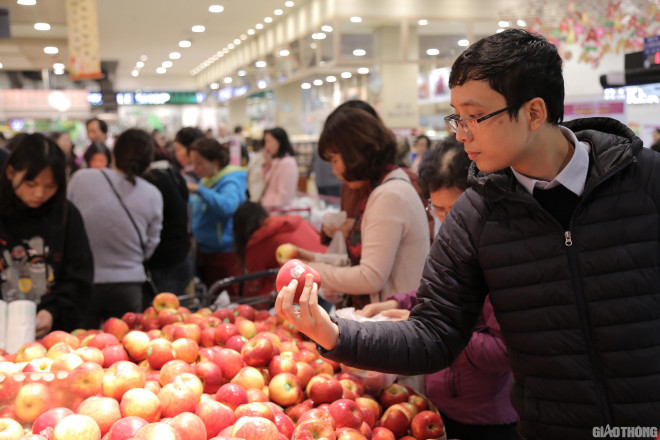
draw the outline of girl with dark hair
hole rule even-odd
[[[140,312],[149,304],[143,304],[142,287],[147,278],[143,264],[151,255],[159,243],[163,211],[163,199],[157,188],[139,176],[145,172],[153,157],[153,139],[144,130],[128,129],[117,138],[114,148],[114,168],[101,170],[89,169],[80,170],[72,177],[67,196],[81,211],[94,255],[95,274],[93,295],[85,317],[85,328],[98,328],[101,322],[110,317],[120,317],[127,312]]]
[[[296,246],[303,246],[314,252],[325,252],[328,248],[320,244],[319,233],[308,221],[299,216],[292,215],[270,216],[261,204],[249,201],[239,206],[234,216],[234,240],[237,253],[248,273],[252,273],[279,267],[276,257],[276,250],[281,244],[290,243]],[[245,297],[268,294],[274,290],[275,276],[262,278],[246,282],[243,294]]]
[[[181,172],[186,182],[195,183],[200,179],[194,173],[190,157],[190,149],[193,143],[197,140],[206,137],[203,131],[193,127],[184,127],[176,133],[173,143],[176,161],[181,166]]]
[[[266,209],[284,209],[290,207],[295,197],[299,174],[297,163],[294,157],[295,153],[291,145],[285,130],[279,127],[264,131],[264,163],[262,172],[264,187],[260,202]]]
[[[91,291],[93,274],[92,254],[81,216],[77,208],[66,200],[66,164],[64,154],[54,142],[41,134],[23,136],[15,145],[0,176],[0,290],[5,300],[20,299],[31,299],[38,302],[36,321],[36,337],[40,338],[52,330],[71,331],[81,326],[81,315]]]
[[[345,236],[351,267],[337,267],[327,264],[315,262],[309,263],[321,273],[324,286],[334,291],[349,294],[349,304],[358,308],[367,303],[380,301],[389,295],[403,291],[410,291],[417,287],[425,258],[429,251],[428,225],[423,205],[407,174],[395,165],[396,143],[394,134],[383,125],[381,121],[368,112],[358,108],[345,106],[337,109],[327,118],[319,142],[319,156],[330,162],[336,175],[352,189],[362,189],[369,195],[360,202],[355,220]],[[300,256],[305,259],[316,259],[315,255],[302,250]]]
[[[203,137],[193,143],[190,150],[190,157],[194,172],[202,179],[197,183],[188,183],[188,189],[191,195],[190,204],[192,211],[192,231],[204,268],[204,282],[210,287],[215,281],[230,276],[240,274],[240,263],[235,251],[233,236],[233,217],[238,206],[246,200],[247,175],[244,168],[229,164],[229,151],[215,140]]]
[[[107,146],[103,142],[95,141],[90,144],[83,156],[85,163],[88,168],[101,169],[109,168],[111,166],[112,158],[111,153]]]

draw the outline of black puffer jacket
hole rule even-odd
[[[605,117],[573,121],[566,124],[580,139],[591,145],[589,174],[585,188],[567,231],[522,188],[509,170],[496,173],[481,173],[473,167],[470,174],[473,186],[456,202],[435,241],[425,267],[417,297],[423,298],[407,322],[360,324],[339,319],[340,339],[337,348],[323,355],[361,367],[405,374],[429,373],[449,365],[466,344],[488,291],[508,350],[515,381],[511,399],[520,416],[519,430],[526,439],[592,439],[594,426],[660,426],[660,155],[642,147],[642,143],[626,126]]]

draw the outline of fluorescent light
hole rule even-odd
[[[34,29],[40,31],[47,31],[51,29],[51,28],[50,24],[42,22],[40,22],[34,24]]]
[[[63,70],[65,69],[65,65],[62,63],[54,63],[53,65],[53,69],[56,70]]]
[[[273,21],[272,17],[268,16],[264,18],[264,22],[267,23],[271,23]]]
[[[424,19],[422,19],[418,21],[418,25],[420,26],[424,26],[428,25],[428,20]]]
[[[439,49],[435,48],[431,48],[426,51],[427,55],[432,56],[436,56],[440,54]]]
[[[224,11],[224,7],[221,5],[210,5],[208,9],[210,13],[220,13]]]
[[[509,21],[502,20],[498,22],[498,26],[504,28],[511,26]]]
[[[133,77],[137,77],[139,75],[139,71],[137,70],[133,70],[131,73],[131,74]]]
[[[238,76],[240,77],[244,77],[246,75],[246,71],[244,70],[239,70],[237,73]]]
[[[311,84],[307,82],[305,82],[301,84],[301,88],[307,90],[305,89],[309,89],[311,88]]]
[[[352,77],[352,76],[351,72],[342,72],[341,75],[342,78],[347,79]]]
[[[313,85],[317,86],[321,86],[323,83],[324,82],[320,79],[317,79],[313,81]]]
[[[139,60],[136,64],[136,67],[139,68],[143,68],[144,66],[144,62],[140,61]]]
[[[241,40],[239,39],[235,39],[234,42],[235,45],[239,45],[241,44]]]
[[[264,80],[262,79],[258,81],[257,85],[259,89],[265,89],[267,86],[267,82]]]
[[[283,11],[281,9],[277,9],[274,11],[274,15],[279,16],[283,14]]]
[[[1,62],[0,64],[0,69],[4,68],[3,67],[3,65]]]
[[[289,50],[285,49],[281,49],[279,53],[280,56],[283,57],[289,56],[290,53]]]
[[[227,84],[231,84],[233,80],[231,77],[225,77],[224,79],[224,83]]]
[[[145,55],[141,55],[140,59],[142,60],[140,61],[144,61],[143,62],[148,60],[148,57]]]
[[[242,39],[244,42],[247,38],[247,35],[243,34],[240,36],[241,41]]]
[[[156,69],[156,73],[159,74],[165,74],[167,70],[167,69],[163,67],[159,67]]]
[[[167,68],[171,68],[173,65],[172,61],[165,61],[163,62],[162,63],[162,67]]]
[[[64,70],[56,69],[55,71],[54,69],[54,74],[57,75],[62,75],[64,74]]]
[[[249,35],[253,35],[255,34],[255,30],[251,28],[247,30],[247,34]]]
[[[210,84],[210,88],[214,90],[218,89],[220,85],[218,84],[220,83],[215,82]]]
[[[322,40],[326,38],[326,34],[322,32],[318,32],[320,33],[313,33],[311,37],[315,40]]]
[[[327,76],[326,78],[326,82],[332,83],[337,81],[337,79],[336,77],[331,75],[332,76]]]
[[[366,51],[363,49],[356,49],[353,51],[353,55],[356,56],[360,57],[366,55]]]
[[[264,29],[262,28],[264,27],[263,24],[259,23],[255,25],[255,28],[258,30]]]
[[[36,5],[36,0],[18,0],[17,3],[17,4],[27,6],[31,6]]]
[[[172,52],[169,54],[169,58],[173,60],[176,60],[181,58],[181,54],[178,52]]]
[[[197,33],[201,33],[205,31],[205,26],[201,25],[194,25],[196,26],[192,26],[191,31]]]
[[[177,44],[182,48],[187,48],[191,47],[191,42],[187,40],[182,40]]]
[[[324,33],[325,32],[329,33],[333,31],[333,30],[332,26],[327,25],[323,25],[321,29]]]
[[[255,62],[255,66],[258,68],[265,68],[267,65],[266,61],[260,60]]]
[[[292,1],[286,1],[285,4],[286,7],[290,7],[289,8],[294,6],[294,2]]]
[[[362,22],[362,18],[358,16],[354,16],[350,18],[350,21],[354,23],[358,23]]]
[[[230,45],[229,43],[227,47],[230,51],[231,50],[235,47],[234,44],[230,43]]]
[[[59,51],[57,47],[49,46],[45,47],[44,48],[44,53],[52,55],[57,54]]]
[[[365,67],[360,67],[362,68],[358,68],[357,72],[360,74],[367,74],[369,73],[369,69]]]
[[[504,31],[506,29],[500,28],[498,29],[497,29],[496,33],[500,33]]]
[[[469,40],[465,39],[462,39],[458,41],[458,45],[462,47],[466,47],[470,45]]]
[[[518,19],[520,20],[517,20],[517,26],[522,27],[526,27],[527,25],[526,21],[522,19]]]

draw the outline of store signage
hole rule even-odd
[[[235,88],[234,88],[233,92],[233,96],[235,97],[239,97],[244,95],[246,94],[248,89],[247,85],[243,85],[243,86]]]
[[[603,96],[605,101],[624,101],[628,104],[655,104],[660,103],[660,96],[653,93],[648,93],[649,90],[641,87],[633,86],[628,86],[626,87],[605,89]]]
[[[118,105],[154,105],[173,104],[177,105],[184,104],[200,104],[206,97],[205,93],[195,92],[120,92],[115,95],[116,101]],[[95,92],[87,93],[87,100],[91,106],[95,107],[103,104],[103,97],[101,93]]]
[[[226,86],[218,91],[218,101],[226,101],[231,99],[232,97],[233,92],[233,88],[230,86]]]
[[[655,36],[645,37],[644,40],[644,54],[646,58],[653,56],[660,52],[660,34]]]

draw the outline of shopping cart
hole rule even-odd
[[[209,287],[200,299],[201,307],[207,307],[214,309],[213,303],[220,293],[226,288],[230,286],[237,286],[238,295],[229,297],[230,303],[247,304],[254,306],[260,306],[269,308],[274,305],[277,293],[274,286],[271,292],[267,294],[252,296],[244,296],[244,292],[245,282],[261,278],[273,277],[277,275],[279,268],[274,268],[258,272],[244,274],[225,278],[217,281]]]

